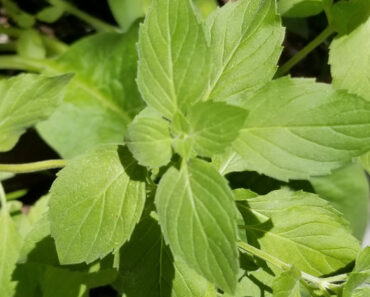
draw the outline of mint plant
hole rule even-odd
[[[0,55],[0,69],[27,72],[0,80],[0,152],[11,152],[26,129],[35,128],[44,141],[62,158],[29,163],[0,164],[0,297],[66,296],[75,297],[93,296],[94,289],[109,286],[116,296],[138,297],[143,296],[220,297],[265,296],[362,297],[370,294],[370,249],[360,247],[367,221],[369,187],[365,170],[369,171],[370,131],[370,69],[369,60],[370,7],[365,0],[338,1],[302,0],[298,1],[250,0],[231,1],[217,9],[215,1],[167,0],[139,1],[108,1],[119,27],[107,23],[62,0],[48,0],[48,6],[33,14],[24,11],[14,1],[2,0],[3,6],[15,26],[0,28],[11,40],[13,54]],[[329,27],[283,65],[278,65],[285,33],[281,18],[304,18],[321,13],[326,15]],[[52,169],[59,170],[49,192],[26,211],[23,202],[24,192],[8,192],[3,185],[15,175]],[[329,58],[333,83],[329,84],[285,75],[325,40],[331,40]],[[74,15],[99,32],[78,41],[70,46],[39,31],[36,23],[54,24],[67,13]]]

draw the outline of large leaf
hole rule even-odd
[[[146,103],[168,118],[172,118],[178,109],[184,110],[193,103],[199,100],[207,84],[208,74],[208,59],[206,38],[203,31],[203,27],[194,12],[193,6],[190,0],[154,0],[152,6],[140,31],[139,46],[139,53],[138,84]]]
[[[59,258],[62,264],[72,264],[84,261],[88,263],[105,256],[113,251],[117,251],[130,236],[141,215],[144,206],[145,196],[145,184],[139,180],[132,180],[121,163],[120,156],[115,146],[104,146],[75,159],[71,160],[63,170],[59,172],[58,177],[51,189],[50,205],[50,221],[51,233],[55,240]]]
[[[184,161],[180,169],[170,168],[161,180],[155,197],[159,220],[165,239],[168,243],[176,259],[183,261],[189,266],[226,292],[234,292],[238,270],[238,257],[236,245],[236,210],[233,200],[233,195],[226,182],[209,163],[199,160],[191,160],[187,165]]]
[[[172,147],[171,149],[172,138],[170,132],[169,122],[164,119],[157,113],[149,108],[147,108],[140,113],[128,127],[125,138],[125,142],[135,158],[138,160],[139,164],[153,168],[157,168],[166,165],[170,160],[172,156]]]
[[[37,127],[43,138],[64,157],[69,158],[80,154],[102,143],[117,143],[122,142],[126,126],[142,107],[143,103],[140,98],[135,81],[137,69],[137,55],[135,45],[137,38],[138,31],[136,27],[126,34],[105,33],[92,36],[82,40],[73,45],[65,54],[56,60],[47,62],[46,71],[53,73],[74,72],[75,76],[68,88],[64,103],[50,119]]]
[[[345,218],[349,221],[354,234],[357,238],[362,239],[367,225],[369,192],[369,186],[367,176],[359,164],[351,164],[336,171],[331,175],[323,177],[312,178],[310,181],[314,188],[316,193],[321,197],[331,202],[334,207],[344,214]]]
[[[350,92],[358,95],[370,101],[370,61],[368,48],[370,48],[370,17],[367,21],[349,34],[337,38],[331,43],[330,50],[330,57],[329,62],[331,66],[331,71],[333,78],[333,83],[336,88],[342,89],[346,89]]]
[[[300,79],[282,78],[268,84],[251,98],[243,102],[243,106],[250,111],[244,127],[240,130],[240,135],[233,145],[234,149],[249,163],[249,168],[280,180],[299,179],[306,179],[312,176],[325,175],[349,162],[353,157],[359,156],[370,149],[370,103],[357,96],[351,95],[343,91],[335,91],[328,85],[317,83],[308,79]]]
[[[300,290],[300,280],[301,276],[299,271],[293,267],[288,271],[286,271],[282,273],[274,280],[273,285],[272,287],[274,292],[273,296],[276,297],[301,297]]]
[[[7,80],[0,80],[0,152],[8,151],[13,148],[19,138],[25,131],[28,128],[43,120],[46,120],[56,109],[63,99],[65,86],[71,78],[70,74],[56,77],[50,77],[28,74],[23,74]]]
[[[168,297],[173,296],[202,297],[211,297],[215,296],[215,288],[206,281],[194,271],[190,269],[184,264],[178,261],[175,262],[168,247],[164,243],[158,223],[153,219],[149,217],[144,219],[137,227],[130,241],[124,245],[120,251],[120,256],[119,275],[114,285],[118,291],[128,297]]]
[[[241,94],[245,94],[261,86],[268,81],[272,79],[277,67],[276,65],[282,49],[281,44],[284,37],[284,31],[280,23],[280,19],[276,14],[275,0],[258,0],[254,1],[244,0],[238,1],[229,1],[222,9],[218,9],[207,18],[207,26],[210,43],[210,55],[212,63],[209,86],[205,95],[205,99],[214,100],[231,100]]]
[[[16,226],[6,211],[6,208],[2,208],[0,211],[0,297],[13,297],[14,293],[15,283],[11,281],[11,277],[17,261],[22,244],[22,240],[17,230]]]
[[[325,0],[281,0],[278,2],[279,12],[285,17],[307,17],[312,16],[318,14],[323,11],[324,5]]]
[[[175,132],[175,150],[176,148],[176,141],[188,141],[190,147],[192,145],[196,154],[201,156],[208,157],[224,152],[227,147],[235,140],[247,117],[247,111],[241,108],[229,105],[222,102],[200,102],[191,107],[188,114],[188,129],[182,129],[176,126],[174,121],[172,127]]]
[[[346,222],[339,213],[324,200],[313,194],[302,192],[293,192],[286,190],[278,190],[267,195],[249,199],[244,202],[239,202],[239,208],[245,219],[248,240],[256,239],[261,249],[283,261],[293,265],[300,270],[316,276],[332,273],[346,266],[355,259],[359,250],[359,243],[351,234]]]

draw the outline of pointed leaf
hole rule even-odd
[[[324,0],[282,0],[278,1],[279,13],[283,15],[285,17],[293,17],[291,18],[301,17],[303,18],[311,16],[316,15],[322,12],[324,8]]]
[[[286,263],[294,265],[297,269],[308,273],[317,276],[333,273],[349,264],[355,259],[360,247],[358,241],[352,236],[347,224],[340,214],[324,200],[313,194],[302,192],[291,192],[287,190],[277,190],[267,195],[249,199],[244,202],[239,202],[240,210],[243,215],[246,224],[247,236],[249,240],[256,239],[261,249],[276,257]]]
[[[301,297],[300,290],[300,278],[301,276],[299,271],[293,267],[291,270],[282,273],[274,280],[273,285],[272,287],[274,292],[273,296],[276,297]]]
[[[172,139],[169,128],[169,122],[165,120],[157,112],[149,112],[146,108],[143,113],[142,111],[128,127],[125,138],[125,142],[135,158],[139,163],[141,165],[156,168],[166,165],[170,160],[172,156],[172,149],[171,147]]]
[[[241,94],[246,94],[262,86],[273,77],[277,67],[277,63],[282,49],[281,44],[284,37],[284,30],[281,25],[280,19],[276,14],[275,0],[241,0],[237,1],[229,1],[222,9],[218,9],[208,17],[207,22],[208,33],[210,41],[210,55],[212,63],[211,73],[209,86],[204,99],[221,101],[231,100]]]
[[[89,263],[119,249],[123,243],[129,239],[133,230],[141,215],[144,206],[145,196],[145,184],[139,180],[132,180],[121,163],[120,156],[115,146],[104,146],[75,159],[71,160],[59,174],[51,189],[50,205],[50,215],[51,233],[56,243],[58,254],[61,264],[72,264],[82,262]]]
[[[300,79],[282,78],[268,84],[251,98],[243,102],[243,106],[250,111],[244,127],[240,130],[240,135],[233,145],[234,149],[249,163],[249,168],[280,180],[299,179],[307,179],[312,176],[329,174],[332,170],[342,166],[354,157],[359,156],[370,149],[370,104],[361,98],[342,91],[335,91],[328,85],[317,83],[308,79]]]
[[[139,46],[139,53],[138,84],[146,103],[168,118],[172,118],[178,109],[184,110],[193,103],[199,100],[207,84],[208,74],[208,64],[207,45],[203,27],[195,14],[192,2],[188,0],[154,0],[151,8],[140,31]]]
[[[71,78],[71,75],[66,75],[55,77],[51,77],[29,74],[23,74],[10,79],[0,81],[0,153],[12,149],[26,129],[41,121],[46,120],[56,109],[63,99],[65,87]]]
[[[183,163],[181,169],[170,168],[160,181],[155,199],[160,223],[165,239],[168,243],[176,259],[183,261],[190,267],[226,292],[234,292],[238,270],[238,257],[236,245],[236,226],[237,218],[232,193],[226,182],[208,162],[194,159],[189,164]]]

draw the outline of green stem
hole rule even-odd
[[[266,261],[284,271],[288,271],[292,266],[288,264],[267,253],[248,244],[239,240],[238,245],[242,251],[247,252],[257,257]],[[346,280],[346,275],[340,275],[332,277],[326,278],[319,278],[311,275],[304,272],[301,272],[302,279],[307,282],[313,284],[317,288],[321,289],[327,293],[327,289],[337,289],[340,285],[331,283],[336,282]]]
[[[39,60],[28,58],[23,57],[15,55],[1,55],[0,58],[0,69],[6,69],[23,70],[31,72],[40,72],[43,70],[44,66],[40,60]]]
[[[283,65],[279,68],[275,76],[277,78],[282,76],[286,74],[298,63],[302,60],[310,53],[326,40],[329,37],[335,32],[332,27],[328,26],[327,28],[312,41],[305,47],[289,60]]]
[[[48,0],[48,2],[54,6],[59,7],[65,11],[79,18],[89,24],[97,30],[99,31],[108,32],[121,32],[120,29],[103,21],[88,14],[69,3],[63,0]]]
[[[21,35],[22,31],[22,30],[16,28],[10,27],[6,27],[0,26],[0,32],[1,34],[5,34],[11,37],[19,37]]]
[[[47,49],[48,49],[53,53],[57,55],[64,53],[69,47],[68,45],[58,40],[45,35],[42,35],[42,39]]]
[[[3,209],[6,213],[8,211],[7,206],[6,195],[3,187],[1,181],[0,184],[0,200],[2,207],[2,211]]]
[[[66,160],[46,160],[48,161],[43,161],[30,163],[18,164],[0,164],[0,172],[19,173],[28,173],[41,171],[51,169],[63,168],[66,164]]]

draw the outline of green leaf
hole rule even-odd
[[[46,61],[46,72],[53,73],[75,72],[75,76],[68,88],[64,103],[49,120],[38,126],[41,135],[55,150],[65,158],[69,158],[79,155],[96,146],[103,143],[121,143],[124,136],[127,125],[136,114],[142,109],[143,105],[135,81],[137,69],[137,55],[135,46],[138,31],[136,26],[126,34],[105,33],[92,36],[77,42],[62,56],[55,61]]]
[[[28,74],[23,74],[13,78],[0,81],[0,152],[11,150],[17,142],[20,136],[24,133],[26,129],[41,121],[46,120],[55,110],[59,105],[64,95],[64,88],[71,79],[71,75],[66,75],[54,77],[50,77]]]
[[[28,58],[43,59],[46,57],[46,50],[42,39],[41,36],[37,31],[33,29],[29,29],[22,32],[18,40],[16,45],[17,51],[20,56]]]
[[[36,16],[38,20],[48,23],[53,23],[57,21],[62,17],[64,13],[64,9],[61,8],[63,7],[57,6],[51,6],[47,7],[38,12]]]
[[[324,0],[280,0],[278,3],[279,13],[285,17],[292,17],[292,18],[296,17],[303,18],[311,16],[316,15],[322,12],[324,8]]]
[[[136,20],[140,18],[144,17],[152,2],[152,0],[108,0],[109,5],[112,13],[118,23],[123,31],[127,31]]]
[[[274,294],[272,295],[275,297],[301,297],[300,290],[300,280],[301,276],[299,271],[295,268],[293,267],[288,271],[286,271],[280,274],[274,281],[272,286]]]
[[[26,28],[27,29],[31,27],[35,24],[35,18],[31,15],[30,14],[25,12],[19,8],[15,1],[9,0],[2,0],[2,5],[3,5],[5,9],[7,14],[16,22],[16,24],[22,28]]]
[[[119,249],[125,241],[129,239],[132,232],[141,215],[145,200],[145,184],[138,180],[131,180],[121,162],[116,146],[104,146],[78,158],[71,160],[63,170],[59,172],[58,177],[51,188],[50,207],[50,214],[51,234],[55,240],[59,258],[62,264],[71,264],[85,262],[89,263]]]
[[[307,179],[312,176],[327,175],[333,170],[342,166],[353,158],[361,155],[370,149],[370,104],[361,98],[342,91],[335,91],[328,85],[317,83],[308,79],[299,79],[283,78],[271,82],[259,91],[251,98],[243,102],[243,107],[250,111],[245,126],[241,129],[239,138],[233,143],[233,147],[249,164],[250,169],[284,181],[291,179]]]
[[[180,296],[195,297],[214,297],[216,294],[215,288],[183,263],[178,261],[175,262],[168,247],[164,243],[158,223],[153,219],[149,217],[141,221],[129,242],[124,245],[120,251],[120,256],[119,275],[114,286],[119,292],[129,297],[145,297],[149,296],[154,297]]]
[[[228,148],[225,152],[225,153],[214,156],[212,160],[212,164],[216,167],[221,175],[225,175],[232,172],[240,172],[248,170],[248,162],[247,162],[237,153],[232,148]]]
[[[343,289],[343,297],[365,297],[369,296],[370,290],[370,247],[366,247],[358,256],[357,258],[355,267],[353,271],[349,276],[348,280]]]
[[[175,259],[179,259],[210,281],[226,292],[232,293],[235,289],[238,270],[236,240],[236,230],[237,214],[233,200],[233,195],[226,182],[210,164],[204,161],[193,159],[187,164],[183,162],[181,169],[170,168],[162,178],[159,184],[155,199],[159,220],[165,239],[174,255]]]
[[[169,127],[169,122],[163,119],[160,114],[157,113],[149,108],[145,108],[134,120],[128,127],[125,138],[125,142],[135,158],[141,165],[153,168],[158,168],[168,164],[172,156],[172,146],[171,148],[172,139]]]
[[[367,176],[359,164],[351,164],[350,165],[335,171],[329,176],[313,178],[310,181],[314,188],[316,193],[321,197],[331,202],[332,205],[343,214],[346,219],[350,222],[352,231],[357,238],[361,240],[364,234],[367,225],[368,213],[369,186]]]
[[[208,79],[208,48],[202,25],[195,14],[193,6],[190,0],[154,0],[152,6],[147,15],[143,27],[141,25],[138,49],[140,57],[138,71],[138,84],[142,95],[147,104],[169,119],[179,110],[184,111],[192,104],[200,100]]]
[[[238,1],[229,1],[222,9],[218,9],[207,18],[207,28],[210,41],[210,58],[212,62],[209,86],[204,97],[206,99],[220,101],[231,101],[241,95],[245,95],[262,86],[274,76],[277,66],[276,66],[282,49],[281,44],[284,37],[284,30],[281,25],[280,19],[276,14],[275,0],[258,0],[254,1],[244,0]]]
[[[370,172],[370,152],[367,153],[362,156],[361,156],[360,160],[362,165],[369,174]]]
[[[240,129],[241,129],[247,116],[247,111],[241,108],[229,105],[222,102],[200,102],[190,108],[187,118],[190,126],[188,131],[180,131],[182,132],[174,137],[176,142],[176,136],[182,138],[184,133],[188,141],[192,143],[195,153],[201,156],[207,157],[211,157],[216,154],[222,153],[236,138]]]
[[[207,16],[218,7],[217,1],[215,0],[194,0],[194,3],[198,8],[202,14],[202,15],[206,17]]]
[[[11,281],[11,277],[16,265],[22,244],[22,239],[17,230],[16,226],[6,211],[6,208],[2,208],[0,211],[0,277],[0,296],[5,297],[10,297],[14,296],[15,283]]]
[[[349,264],[355,259],[359,249],[359,243],[351,234],[346,221],[342,217],[328,202],[313,194],[302,192],[293,192],[286,190],[278,190],[267,195],[249,199],[244,202],[238,202],[240,210],[245,220],[248,240],[254,239],[261,249],[284,262],[293,265],[300,270],[315,276],[319,276],[333,273]]]
[[[330,8],[329,12],[331,16],[332,21],[331,25],[335,31],[341,34],[348,34],[358,27],[362,23],[366,21],[370,15],[370,2],[367,0],[343,0],[337,2]]]
[[[329,62],[331,66],[331,71],[333,78],[333,86],[339,89],[345,89],[354,94],[361,96],[370,101],[370,59],[364,57],[368,57],[368,50],[370,47],[370,17],[367,21],[349,34],[336,38],[331,44]]]

